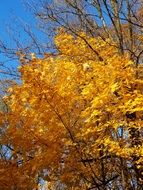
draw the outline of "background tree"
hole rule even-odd
[[[52,31],[52,35],[55,35],[55,29],[61,26],[65,28],[66,31],[70,32],[74,35],[79,35],[78,31],[83,31],[92,36],[101,36],[104,41],[107,37],[117,42],[116,44],[121,54],[127,51],[128,51],[133,59],[138,63],[142,56],[142,41],[140,37],[142,36],[142,0],[128,0],[124,1],[120,0],[115,1],[111,0],[100,0],[102,1],[94,0],[90,1],[86,0],[80,0],[82,1],[74,0],[61,0],[59,1],[52,1],[52,3],[48,1],[40,1],[40,6],[31,6],[32,10],[41,22],[40,27],[47,33]],[[45,31],[45,25],[49,26],[48,27],[48,31]]]

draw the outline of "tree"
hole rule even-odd
[[[108,38],[104,40],[100,37],[92,37],[82,32],[75,36],[60,29],[58,34],[55,38],[55,42],[58,52],[54,55],[46,53],[43,58],[37,58],[33,53],[30,61],[19,68],[21,75],[21,84],[16,84],[11,87],[8,92],[8,96],[3,97],[9,108],[9,112],[1,112],[1,127],[4,133],[1,138],[1,144],[8,148],[9,153],[7,157],[1,157],[0,182],[1,189],[35,189],[44,183],[47,189],[95,189],[99,190],[112,189],[133,189],[137,190],[142,189],[143,177],[143,149],[142,142],[143,132],[142,128],[143,108],[143,82],[141,76],[141,66],[137,68],[127,52],[123,54],[119,52],[115,42]]]
[[[137,64],[142,62],[142,27],[143,29],[142,22],[142,10],[143,4],[142,0],[124,0],[126,1],[120,0],[82,0],[81,1],[75,0],[66,0],[54,1],[56,0],[50,1],[40,1],[39,6],[32,4],[31,8],[36,16],[37,16],[41,24],[40,27],[46,33],[51,35],[51,30],[53,35],[55,35],[55,29],[62,26],[65,30],[75,35],[79,35],[79,31],[83,31],[87,34],[93,37],[98,36],[105,40],[109,38],[116,42],[116,46],[118,47],[118,51],[122,54],[127,51],[130,56]],[[48,31],[47,29],[45,26],[48,26]]]

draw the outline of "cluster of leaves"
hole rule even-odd
[[[1,129],[3,132],[1,138],[1,142],[8,150],[8,157],[1,156],[0,163],[0,187],[4,189],[9,189],[13,188],[22,189],[35,189],[41,184],[45,183],[48,189],[141,189],[143,177],[142,173],[143,169],[143,148],[141,140],[143,133],[142,127],[143,121],[143,81],[139,75],[139,70],[131,60],[127,53],[123,55],[119,54],[115,44],[108,39],[90,37],[81,32],[78,38],[61,30],[55,39],[55,43],[59,51],[57,55],[45,54],[44,58],[36,58],[32,53],[32,60],[28,63],[22,65],[19,69],[21,76],[21,84],[17,84],[8,90],[9,95],[4,98],[9,108],[8,112],[1,113]]]

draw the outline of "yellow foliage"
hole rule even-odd
[[[26,180],[27,187],[17,186],[21,189],[28,189],[28,185],[34,186],[39,175],[45,180],[50,180],[49,186],[56,187],[57,182],[62,186],[68,189],[85,189],[92,184],[93,173],[97,178],[97,183],[101,183],[98,178],[102,179],[103,175],[101,165],[103,161],[107,181],[111,178],[111,174],[120,172],[120,159],[124,159],[132,164],[135,155],[140,158],[136,160],[138,167],[142,167],[140,163],[143,161],[143,153],[142,143],[139,148],[135,148],[131,134],[132,128],[142,130],[143,104],[143,95],[142,93],[143,81],[136,78],[136,69],[133,62],[129,60],[128,55],[119,55],[114,45],[110,46],[108,42],[100,38],[95,38],[87,36],[83,33],[76,38],[61,30],[55,39],[55,43],[60,53],[55,56],[49,55],[41,59],[36,58],[32,52],[31,56],[32,60],[27,64],[22,65],[19,69],[22,83],[16,85],[9,89],[9,95],[6,100],[9,106],[9,112],[4,116],[7,123],[6,133],[7,137],[2,139],[3,143],[11,145],[19,157],[12,160],[19,166],[13,168],[10,162],[6,167],[2,165],[0,173],[4,177],[0,179],[0,186],[5,188],[3,182],[11,179],[11,175],[15,178],[16,174],[17,185],[24,185]],[[21,166],[17,164],[18,160],[22,160]],[[15,183],[11,180],[10,187]],[[103,59],[99,61],[99,55]],[[93,160],[91,164],[87,160]],[[14,171],[12,175],[7,173]],[[138,142],[141,137],[138,135]],[[134,117],[130,114],[134,113]]]

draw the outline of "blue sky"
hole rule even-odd
[[[6,40],[8,39],[8,35],[7,32],[6,32],[9,26],[13,26],[15,23],[17,19],[21,20],[25,22],[31,23],[32,24],[33,19],[32,14],[31,14],[26,10],[26,6],[24,4],[24,0],[0,0],[0,35],[1,33],[0,37],[1,39]]]
[[[19,0],[1,0],[0,3],[0,23],[3,24],[4,24],[4,22],[9,20],[9,17],[11,17],[11,14],[15,14],[17,16],[24,17],[26,16],[25,11],[25,9],[23,5],[23,1]]]
[[[45,35],[44,37],[43,33],[36,29],[36,20],[34,15],[31,14],[33,13],[29,11],[26,5],[26,3],[27,1],[31,3],[31,6],[33,3],[31,2],[34,2],[34,4],[39,3],[39,0],[0,0],[0,39],[7,42],[8,43],[10,47],[12,47],[14,43],[13,44],[13,39],[10,39],[11,33],[13,33],[15,38],[18,39],[24,43],[29,40],[28,37],[23,30],[23,26],[26,24],[30,25],[30,27],[35,34],[37,36],[41,39],[39,40],[45,40]],[[10,35],[7,33],[10,32]],[[16,29],[17,33],[15,31]],[[21,24],[21,28],[20,26]]]
[[[28,40],[27,37],[23,31],[23,30],[22,26],[20,29],[19,25],[20,21],[22,25],[22,23],[27,23],[31,25],[31,26],[35,24],[35,21],[33,16],[30,12],[26,7],[25,3],[27,0],[0,0],[0,40],[4,41],[5,42],[10,46],[8,47],[13,47],[14,44],[12,39],[10,39],[10,34],[9,36],[8,32],[12,32],[15,34],[15,29],[18,30],[18,35],[20,31],[20,41],[25,42]],[[0,63],[2,63],[4,61],[8,60],[8,58],[6,58],[0,51]],[[11,64],[15,67],[16,63],[15,65],[16,61],[14,59],[13,61],[9,61],[5,64]],[[14,28],[14,30],[9,30],[10,27]],[[18,40],[18,36],[15,35],[16,40],[17,38]],[[37,30],[36,36],[37,35],[40,35],[40,33],[38,34]],[[38,2],[38,0],[34,0],[35,1],[33,2]],[[30,2],[34,1],[32,0],[28,0]],[[1,79],[1,75],[0,73],[0,77]]]
[[[12,28],[11,31],[9,30],[9,27],[11,27],[21,32],[20,39],[22,41],[26,40],[23,38],[27,38],[26,36],[21,30],[18,26],[17,22],[18,20],[23,22],[28,23],[31,25],[33,25],[34,21],[32,14],[27,10],[24,2],[26,2],[26,0],[0,0],[0,40],[4,41],[9,47],[13,47],[14,45],[13,41],[9,36],[8,31],[10,32],[12,31],[13,32]],[[14,59],[12,59],[12,60],[6,57],[0,51],[0,64],[3,63],[8,67],[16,68],[17,66],[17,61]],[[6,77],[6,75],[1,73],[0,75],[0,79],[4,77]],[[3,70],[3,66],[0,70],[4,71]],[[35,2],[37,1],[39,0],[35,0]],[[15,37],[17,38],[16,34]],[[32,3],[32,0],[31,1]]]

